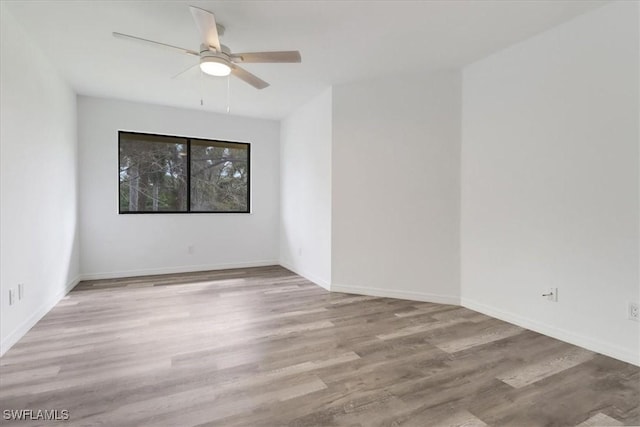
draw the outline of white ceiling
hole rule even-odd
[[[213,12],[227,30],[221,41],[235,52],[271,50],[301,50],[302,64],[245,64],[245,68],[272,84],[260,91],[232,77],[230,83],[231,114],[277,119],[281,118],[329,85],[390,74],[415,73],[436,69],[461,67],[603,4],[604,1],[548,0],[475,1],[463,0],[434,1],[93,1],[6,1],[5,5],[78,93],[82,94],[220,112],[226,111],[227,78],[202,77],[197,69],[181,78],[172,77],[197,62],[197,58],[115,38],[110,34],[115,31],[198,50],[199,38],[187,5],[195,5]]]

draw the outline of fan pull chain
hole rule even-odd
[[[230,111],[230,75],[228,75],[227,78],[227,104],[226,111],[229,115]]]
[[[202,71],[200,73],[200,92],[201,96],[200,103],[202,107],[204,104],[203,100],[204,88],[204,75]]]

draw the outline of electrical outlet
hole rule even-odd
[[[9,289],[9,304],[10,306],[14,304],[15,300],[15,294],[14,289]]]
[[[640,317],[639,310],[639,303],[629,302],[628,309],[628,317],[630,320],[639,321],[639,315]]]
[[[22,284],[18,284],[18,300],[22,300],[24,296],[24,284],[20,283]]]

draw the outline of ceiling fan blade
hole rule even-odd
[[[180,78],[182,77],[195,68],[199,66],[199,62],[195,64],[190,66],[186,69],[171,77],[173,79]]]
[[[263,89],[269,86],[269,84],[246,70],[236,65],[234,65],[231,71],[231,74],[258,89]]]
[[[301,56],[299,51],[275,51],[273,52],[258,52],[238,53],[231,55],[232,62],[245,63],[301,63]]]
[[[209,46],[211,46],[215,48],[217,52],[221,52],[221,48],[214,14],[208,11],[190,5],[190,10],[202,39],[202,42]]]
[[[133,41],[140,42],[157,47],[165,48],[169,49],[183,53],[199,56],[199,53],[195,51],[175,46],[160,42],[150,40],[135,36],[125,34],[116,32],[112,32],[114,37]]]

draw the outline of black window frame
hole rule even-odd
[[[199,138],[176,135],[169,135],[119,130],[118,135],[118,214],[126,215],[131,214],[198,214],[251,214],[251,143],[247,142],[229,141],[218,139],[211,139]],[[120,180],[121,162],[120,149],[123,134],[147,136],[185,139],[187,148],[186,165],[186,183],[187,187],[186,196],[186,211],[122,211],[120,192]],[[191,141],[198,141],[208,143],[221,143],[246,147],[247,153],[247,189],[246,193],[247,201],[247,209],[240,211],[191,211]]]

